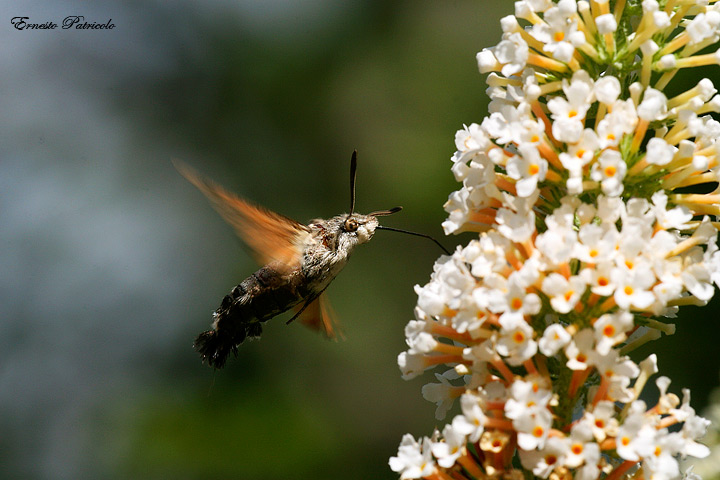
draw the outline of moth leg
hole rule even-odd
[[[299,316],[303,313],[304,310],[324,292],[327,288],[327,286],[316,294],[313,295],[308,298],[303,305],[295,314],[291,319],[286,322],[286,325],[288,325],[292,322]]]
[[[303,313],[302,312],[319,296],[317,295],[313,296],[311,296],[295,314],[293,317],[286,322],[286,325],[288,325],[292,322],[298,317]]]

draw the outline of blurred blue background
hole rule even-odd
[[[455,130],[486,115],[485,86],[475,64],[474,53],[500,40],[499,17],[512,13],[512,2],[460,1],[354,2],[267,0],[208,1],[204,2],[1,2],[0,31],[0,246],[0,477],[40,479],[150,478],[331,479],[397,478],[386,465],[405,432],[427,436],[436,424],[433,406],[422,399],[419,388],[431,378],[401,381],[395,357],[405,349],[403,330],[416,302],[413,285],[427,282],[438,248],[424,240],[383,231],[358,251],[328,292],[348,339],[334,343],[280,319],[268,323],[262,340],[242,346],[239,357],[218,373],[203,365],[190,346],[226,293],[256,268],[243,246],[203,197],[172,168],[171,158],[180,158],[242,196],[301,221],[338,214],[348,209],[348,169],[351,150],[359,149],[357,209],[362,212],[404,205],[404,212],[384,220],[387,225],[441,236],[442,204],[457,186],[449,169]],[[706,334],[711,322],[692,309],[675,337],[663,338],[654,345],[675,351],[660,360],[661,371],[673,377],[675,389],[691,387],[700,406],[717,378],[716,337]],[[86,21],[116,24],[113,30],[15,31],[9,19],[27,15],[31,22],[60,21],[68,15],[84,15]],[[469,238],[442,238],[449,249]]]

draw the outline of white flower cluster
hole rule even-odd
[[[429,284],[416,288],[418,301],[414,319],[405,327],[408,349],[397,358],[404,378],[410,379],[442,364],[448,367],[423,389],[423,397],[437,404],[436,416],[441,420],[459,397],[461,412],[441,431],[419,442],[407,434],[389,465],[405,479],[523,478],[523,470],[541,478],[614,479],[626,475],[657,480],[680,478],[677,456],[706,456],[709,450],[698,443],[708,424],[691,409],[687,391],[682,402],[667,390],[670,381],[663,376],[656,381],[662,396],[650,409],[638,398],[649,376],[656,371],[653,356],[638,366],[624,354],[674,327],[658,319],[674,316],[680,305],[706,305],[720,281],[720,251],[716,245],[720,204],[720,123],[708,114],[720,111],[720,97],[709,79],[668,100],[662,90],[679,68],[718,63],[720,55],[697,53],[720,40],[720,3],[692,0],[626,2],[601,0],[523,0],[515,2],[515,15],[502,19],[503,41],[476,55],[481,72],[492,72],[489,77],[490,116],[456,133],[452,172],[463,187],[450,195],[445,207],[450,217],[442,224],[447,233],[478,232],[478,238],[437,261]],[[681,423],[683,428],[669,431],[668,426]]]
[[[495,477],[501,471],[506,478],[523,478],[519,470],[507,468],[507,454],[517,446],[521,465],[537,477],[548,478],[553,471],[560,478],[573,478],[577,480],[594,480],[605,474],[621,475],[639,463],[646,472],[652,472],[652,478],[678,478],[680,474],[678,456],[706,457],[710,449],[696,441],[707,429],[709,422],[698,416],[689,405],[689,392],[685,390],[682,405],[674,394],[666,393],[670,380],[662,376],[656,382],[661,394],[658,403],[650,409],[642,400],[636,399],[626,405],[623,421],[619,422],[616,404],[609,400],[599,401],[585,409],[583,415],[569,425],[566,432],[552,428],[553,416],[550,407],[557,406],[558,400],[542,375],[533,374],[513,381],[508,388],[501,381],[493,381],[464,393],[461,397],[462,413],[431,438],[425,437],[420,445],[410,434],[404,436],[397,455],[390,460],[391,469],[402,473],[403,478],[443,478],[437,467],[449,469],[457,465],[472,478]],[[602,451],[614,450],[623,463],[615,464],[602,457]],[[485,415],[485,411],[503,411],[508,421]],[[681,430],[670,432],[667,427],[684,421]],[[655,362],[649,361],[644,366],[652,369]]]

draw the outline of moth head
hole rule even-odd
[[[350,173],[350,213],[334,217],[327,222],[317,221],[316,228],[323,233],[323,244],[331,250],[344,252],[348,255],[356,245],[368,242],[373,236],[376,230],[383,229],[427,238],[435,242],[447,255],[451,253],[436,240],[430,236],[414,232],[379,225],[377,217],[390,215],[401,211],[402,207],[395,207],[387,210],[375,211],[365,215],[355,213],[355,187],[357,164],[357,151],[354,151],[351,158]]]
[[[377,218],[373,215],[364,215],[353,213],[344,217],[342,222],[340,235],[341,239],[341,243],[345,242],[349,245],[353,246],[368,242],[373,236],[378,224]]]

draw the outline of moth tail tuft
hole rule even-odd
[[[234,352],[237,356],[237,344],[233,342],[215,330],[209,330],[198,335],[194,343],[195,350],[199,352],[202,358],[203,362],[207,361],[210,366],[214,368],[219,369],[223,367],[230,352]]]
[[[231,352],[237,357],[238,353],[238,347],[246,338],[255,339],[260,337],[262,332],[262,326],[257,321],[241,328],[233,335],[229,333],[212,329],[201,333],[196,339],[194,343],[194,348],[201,356],[203,362],[207,361],[210,366],[217,369],[222,368],[225,364],[228,357]]]

